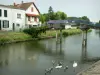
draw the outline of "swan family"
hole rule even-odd
[[[51,73],[52,72],[54,68],[56,69],[60,69],[63,68],[64,72],[68,69],[68,66],[63,66],[63,64],[60,60],[57,64],[56,63],[56,62],[53,60],[52,59],[52,63],[53,67],[51,67],[45,70],[45,75],[48,73]],[[77,62],[74,61],[73,64],[73,68],[75,73],[75,68],[78,66]],[[56,65],[55,67],[55,64],[56,64]]]

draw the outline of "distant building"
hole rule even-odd
[[[76,23],[74,21],[68,20],[52,20],[48,21],[48,27],[50,28],[61,29],[59,28],[68,29],[76,29],[77,27]]]
[[[24,3],[22,2],[21,4],[17,4],[15,3],[12,5],[0,5],[0,30],[4,30],[8,31],[9,30],[18,31],[22,29],[32,27],[36,27],[41,26],[39,19],[39,17],[40,13],[38,9],[34,3],[35,2]]]
[[[54,28],[57,29],[61,28],[66,29],[75,29],[80,27],[80,25],[84,25],[93,26],[93,23],[86,20],[51,20],[47,22],[47,26],[50,28]]]

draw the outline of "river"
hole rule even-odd
[[[32,41],[17,43],[8,44],[1,46],[0,47],[0,75],[45,75],[45,69],[52,67],[52,60],[56,61],[55,66],[59,60],[60,61],[63,63],[63,66],[68,66],[68,68],[64,73],[64,69],[63,68],[59,69],[60,70],[54,68],[52,72],[51,71],[51,75],[75,75],[82,70],[87,67],[94,63],[95,62],[84,62],[82,58],[83,57],[82,52],[82,34],[77,34],[79,35],[68,36],[70,37],[63,38],[62,43],[62,45],[58,44],[57,46],[56,41],[56,39],[55,38],[43,40],[36,41]],[[91,31],[93,32],[88,33],[87,42],[87,57],[88,59],[98,57],[100,57],[100,34],[94,30]],[[73,69],[73,61],[76,61],[78,64],[77,68],[76,68],[74,73]],[[49,75],[48,73],[47,75]]]

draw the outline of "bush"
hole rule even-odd
[[[68,36],[68,32],[64,32],[61,34],[65,37]]]
[[[40,34],[41,36],[41,33],[46,33],[47,27],[45,26],[41,26],[43,27],[34,28],[24,29],[23,32],[28,34],[32,36],[33,38],[37,38]]]

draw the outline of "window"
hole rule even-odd
[[[37,27],[37,25],[33,25],[33,27]]]
[[[9,28],[9,21],[5,20],[3,20],[3,28]]]
[[[37,22],[37,17],[34,18],[35,22]]]
[[[28,21],[30,21],[30,17],[28,17]]]
[[[1,29],[1,19],[0,21],[0,31]]]
[[[17,18],[20,19],[21,19],[21,14],[17,14]]]
[[[20,25],[21,24],[17,24],[18,28]]]
[[[2,15],[2,10],[0,8],[0,18]]]
[[[7,17],[7,10],[4,10],[4,17]]]
[[[31,8],[31,12],[35,11],[34,10],[32,6]]]

